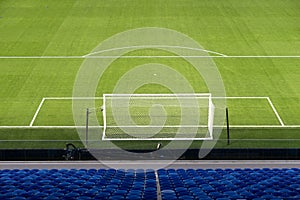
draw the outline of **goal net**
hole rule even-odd
[[[104,94],[102,110],[103,114],[103,122],[104,126],[103,131],[102,140],[209,140],[213,139],[214,103],[213,105],[211,94]]]

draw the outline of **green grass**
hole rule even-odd
[[[80,1],[67,0],[63,1],[53,0],[36,1],[32,0],[16,1],[0,0],[0,56],[80,56],[90,53],[99,43],[113,35],[126,30],[143,27],[161,27],[173,29],[191,37],[206,49],[229,55],[300,55],[300,11],[300,0],[259,0],[251,1],[229,0],[220,1],[216,0],[172,0],[162,1],[158,0],[100,1],[96,0]],[[32,119],[43,97],[71,97],[76,76],[84,58],[22,58],[0,58],[0,126],[28,126]],[[243,58],[219,57],[213,59],[222,76],[227,96],[265,96],[270,98],[285,125],[300,125],[300,58]],[[196,92],[208,92],[206,85],[201,76],[184,59],[146,58],[141,59],[121,58],[111,64],[101,78],[96,92],[96,96],[112,92],[117,82],[124,74],[135,66],[152,62],[164,64],[173,68],[188,80]],[[64,146],[64,141],[79,140],[75,129],[50,129],[10,128],[0,130],[0,148],[51,148]],[[300,147],[298,140],[300,128],[233,128],[232,133],[233,142],[229,147],[272,147]],[[281,125],[266,99],[245,100],[231,99],[226,102],[230,112],[230,121],[232,125]],[[46,100],[43,105],[35,121],[34,126],[74,126],[71,100]],[[167,88],[152,83],[138,89],[137,93],[170,93]],[[139,143],[119,142],[119,144],[133,148],[151,148],[155,143]],[[129,55],[170,55],[163,51],[144,50],[133,52]],[[62,140],[58,142],[22,142],[18,140]],[[220,140],[215,147],[227,147],[224,141]],[[197,141],[192,147],[200,146]],[[176,80],[177,76],[170,79]]]
[[[256,129],[234,128],[231,131],[231,144],[227,146],[227,140],[226,131],[224,130],[216,144],[215,148],[299,148],[300,140],[299,129],[293,128],[285,129],[287,128],[276,129],[260,128]],[[78,136],[76,129],[40,129],[37,128],[33,129],[0,129],[0,140],[1,148],[14,148],[18,149],[27,148],[64,148],[66,143],[71,142],[79,147],[84,147],[84,141],[81,142]],[[121,148],[130,149],[156,149],[157,141],[136,142],[120,141],[114,141],[113,143]],[[112,145],[106,141],[96,141],[104,148],[112,148]],[[199,141],[195,141],[191,144],[191,148],[199,148],[203,142]],[[167,141],[161,141],[163,146],[169,143]],[[180,148],[180,140],[177,143],[178,148]]]

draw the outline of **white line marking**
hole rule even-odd
[[[284,128],[282,127],[291,128],[296,128],[300,127],[300,125],[292,125],[290,126],[286,125],[288,126],[276,125],[230,125],[230,128]]]
[[[187,97],[185,96],[191,97],[208,96],[206,97],[211,96],[211,93],[176,93],[158,94],[135,94],[118,94],[112,93],[114,94],[103,94],[104,97],[136,97]]]
[[[107,59],[114,58],[300,58],[300,56],[289,56],[291,55],[283,56],[244,56],[233,56],[223,55],[225,56],[220,55],[216,56],[210,55],[201,56],[195,55],[193,56],[189,55],[185,55],[175,56],[177,55],[163,56],[155,55],[149,56],[145,55],[133,56],[112,56],[106,55],[108,56],[85,56],[81,58],[90,58],[88,59],[99,58]]]
[[[222,57],[224,58],[228,57],[229,58],[300,58],[300,55],[235,55],[231,56]]]
[[[207,138],[196,138],[198,137],[190,138],[175,137],[171,138],[112,138],[102,137],[102,141],[180,141],[187,140],[185,141],[194,140],[192,141],[201,140],[199,141],[208,140],[213,140],[213,139],[209,137]]]
[[[277,111],[269,97],[267,99],[275,114],[277,118],[281,125],[281,126],[285,126],[282,120]]]
[[[107,128],[161,128],[159,127],[164,128],[181,128],[179,127],[186,128],[207,128],[207,125],[167,125],[163,126],[159,125],[153,125],[149,126],[145,125],[140,125],[132,126],[134,125],[131,125],[127,126],[107,126]]]
[[[85,128],[85,126],[0,126],[0,129],[38,129],[70,129],[81,128]],[[277,125],[232,125],[229,127],[234,128],[300,128],[300,125],[283,125],[285,126]],[[90,128],[103,128],[103,126],[90,126]],[[215,127],[220,128],[224,128],[227,126],[213,126]]]
[[[242,138],[238,139],[229,139],[232,141],[267,141],[271,142],[276,141],[290,141],[288,142],[295,141],[300,141],[300,139],[296,138],[291,139],[283,138],[271,138],[273,139],[265,138],[256,138],[258,139],[253,138],[243,139],[245,138]],[[35,140],[33,139],[29,140],[25,140],[18,139],[14,140],[1,140],[1,142],[67,142],[82,142],[82,140],[41,140],[37,139]],[[152,140],[154,139],[154,141],[157,140],[174,140],[174,138],[172,139],[164,138],[148,138],[148,140]],[[223,141],[227,141],[227,139],[221,139],[205,138],[205,140]],[[130,140],[128,141],[135,140],[140,140],[139,138],[124,138],[121,140]],[[116,138],[116,139],[111,138],[111,139],[102,138],[102,141],[116,140],[120,140]],[[89,142],[99,142],[99,140],[89,140]],[[196,140],[200,140],[200,138],[192,138],[190,139]],[[176,140],[184,140],[181,138],[176,138]],[[141,140],[147,140],[146,138],[145,138]],[[201,140],[203,140],[202,137]],[[2,164],[2,161],[1,162]]]
[[[107,52],[110,52],[118,50],[129,49],[137,49],[154,48],[158,48],[156,49],[163,48],[168,48],[185,49],[199,51],[215,54],[219,56],[226,56],[226,55],[221,53],[209,50],[197,48],[192,47],[178,46],[159,45],[158,45],[143,45],[139,46],[130,46],[122,47],[107,49],[95,52],[94,52],[84,55],[84,57]]]
[[[83,59],[85,57],[81,56],[0,56],[0,59],[77,59],[79,58]]]
[[[273,55],[269,55],[255,56],[251,55],[241,56],[237,55],[229,56],[230,55],[222,56],[223,55],[213,56],[208,55],[206,56],[192,56],[188,55],[184,56],[175,56],[177,55],[171,56],[142,56],[144,55],[136,56],[112,56],[106,55],[108,56],[0,56],[0,59],[93,59],[100,58],[98,59],[104,58],[102,59],[117,58],[300,58],[300,55],[277,55],[279,56]]]
[[[99,99],[103,99],[103,97],[44,97],[44,99],[51,100],[86,100]]]
[[[261,97],[257,96],[258,97],[254,96],[247,96],[249,97],[245,96],[233,96],[229,97],[225,96],[227,97],[211,97],[214,99],[223,99],[221,98],[230,99],[266,99],[269,97],[263,97],[259,96]]]
[[[88,99],[86,100],[93,99],[103,99],[103,97],[44,97],[36,111],[36,112],[29,126],[0,126],[0,129],[7,129],[28,128],[33,128],[40,129],[38,128],[53,129],[51,128],[56,129],[60,128],[64,129],[85,128],[85,126],[33,126],[33,124],[45,100],[81,100]],[[229,127],[234,128],[300,128],[300,125],[284,125],[279,115],[269,97],[257,97],[251,96],[247,97],[243,96],[238,96],[234,97],[211,97],[217,99],[223,98],[230,99],[267,99],[275,114],[278,120],[281,124],[282,125],[232,125]],[[103,128],[103,126],[91,126],[91,128]],[[221,126],[214,126],[220,128],[220,127],[224,128],[226,126]],[[203,126],[198,126],[201,127]]]
[[[81,128],[85,128],[85,126],[0,126],[1,129],[70,129]]]
[[[43,98],[38,107],[31,121],[29,126],[33,126],[33,124],[42,106],[45,100],[45,98]]]
[[[46,101],[47,100],[85,100],[85,99],[87,100],[92,99],[90,100],[95,99],[103,99],[103,97],[44,97]],[[268,97],[256,96],[258,97],[252,96],[247,97],[243,96],[233,96],[231,97],[211,97],[214,99],[220,99],[224,98],[229,99],[268,99]],[[193,95],[197,98],[199,98],[201,97],[195,96],[195,94],[190,94]],[[176,95],[171,95],[173,94],[169,95],[172,96],[176,97]],[[148,94],[144,96],[149,96]],[[207,98],[209,97],[205,97],[203,98]],[[164,95],[166,95],[165,93]]]
[[[42,140],[44,139],[40,140],[42,139],[23,139],[25,140],[21,139],[17,139],[15,140],[0,140],[2,142],[65,142],[67,141],[65,140],[61,140],[51,139],[45,140],[47,139]],[[81,142],[81,140],[68,140],[70,139],[66,140],[69,142]],[[91,141],[97,142],[97,140],[88,140]]]
[[[265,138],[256,138],[258,139],[253,138],[243,139],[245,138],[242,138],[238,139],[231,139],[229,140],[236,141],[292,141],[290,140],[296,141],[300,141],[300,139],[292,138],[294,139],[280,138],[271,138],[273,139]],[[72,142],[82,142],[82,140],[54,140],[56,139],[50,140],[43,140],[37,139],[25,140],[18,139],[14,140],[0,140],[2,142],[67,142],[65,141]],[[228,140],[226,139],[221,139],[205,138],[208,140],[226,141]],[[89,142],[99,142],[99,140],[89,140]],[[135,138],[133,138],[128,138],[128,140],[131,140]],[[160,140],[160,138],[155,138],[156,140]],[[111,140],[109,139],[105,139],[105,138],[102,140]],[[167,138],[163,138],[164,140]],[[179,137],[178,139],[180,139]],[[2,161],[1,162],[2,164]]]
[[[156,55],[152,56],[141,55],[137,56],[87,56],[83,58],[86,58],[91,59],[96,58],[103,59],[120,58],[203,58],[220,57],[227,57],[225,56],[208,56],[210,55],[206,56],[193,56],[187,55],[175,56],[177,55],[163,56]]]

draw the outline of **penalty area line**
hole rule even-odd
[[[277,118],[281,125],[281,126],[285,126],[280,116],[272,102],[270,98],[268,97],[267,99],[269,103]]]
[[[94,52],[89,53],[83,56],[84,57],[92,56],[92,55],[104,53],[109,52],[113,52],[119,50],[131,49],[136,50],[141,50],[149,48],[162,49],[168,48],[167,49],[171,48],[180,49],[184,49],[196,51],[204,52],[213,54],[219,56],[226,57],[227,55],[218,52],[205,49],[198,48],[192,47],[179,46],[161,45],[140,45],[138,46],[130,46],[120,47],[108,49],[106,49]],[[181,57],[183,56],[178,56]]]
[[[154,55],[150,56],[145,55],[131,56],[125,56],[119,55],[121,56],[107,55],[100,56],[94,55],[90,55],[86,54],[88,55],[78,56],[0,56],[0,59],[98,59],[104,59],[119,58],[117,59],[126,58],[138,58],[189,58],[296,58],[296,59],[300,58],[300,55],[260,55],[262,56],[256,55],[226,55],[222,54],[216,55],[199,55],[201,56],[196,55],[192,56],[193,55],[183,55],[179,56],[175,55],[167,56]],[[212,51],[208,51],[206,52],[210,52]]]
[[[86,128],[86,126],[0,126],[0,129],[71,129],[82,128]],[[89,126],[89,128],[103,128],[103,126]]]
[[[40,103],[31,121],[29,125],[30,127],[34,125],[33,124],[42,106],[45,100],[45,98],[43,98]]]
[[[0,129],[69,129],[82,128],[86,128],[86,126],[0,126]],[[232,125],[229,127],[234,128],[284,128],[300,128],[300,125],[283,125],[285,126],[277,125]],[[103,128],[103,126],[89,126],[89,128]],[[216,125],[215,128],[226,128],[226,126],[221,126]]]
[[[0,126],[0,129],[9,129],[18,128],[22,129],[22,128],[26,129],[27,128],[34,128],[38,129],[39,128],[50,129],[55,128],[60,129],[58,128],[64,129],[85,128],[85,126],[33,126],[34,123],[45,100],[86,100],[99,99],[103,99],[103,97],[44,97],[41,101],[29,125],[30,126],[10,126],[4,125],[6,126]],[[271,107],[281,125],[231,125],[232,128],[285,128],[300,128],[300,125],[285,125],[282,120],[274,105],[269,97],[263,96],[258,97],[252,96],[247,97],[245,96],[239,96],[233,97],[235,96],[231,97],[212,97],[212,99],[218,99],[222,98],[229,99],[266,99]],[[92,128],[103,128],[103,126],[89,126]],[[218,125],[214,127],[221,128],[219,127],[224,128],[225,126]]]
[[[103,99],[103,97],[44,97],[45,100],[84,100]],[[213,96],[210,98],[215,99],[267,99],[270,97],[264,96],[233,96],[217,97],[213,97]],[[168,96],[162,98],[167,98],[171,97],[169,96],[174,97],[172,96],[177,97],[176,94],[163,94]],[[208,96],[203,97],[197,96],[195,97],[198,98],[208,98]],[[117,94],[119,95],[123,95],[128,96],[128,94]],[[147,95],[142,95],[143,96],[147,96],[152,95],[150,94],[145,94]],[[191,95],[196,95],[194,94],[188,94]],[[205,93],[201,93],[199,94],[203,94]],[[154,95],[156,94],[152,94],[153,96]],[[141,96],[140,93],[139,96]],[[206,95],[208,95],[207,93]]]

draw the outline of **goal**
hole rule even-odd
[[[204,94],[200,93],[198,94],[103,94],[103,101],[102,109],[103,117],[103,131],[102,140],[213,140],[214,106],[211,94],[207,93]]]

